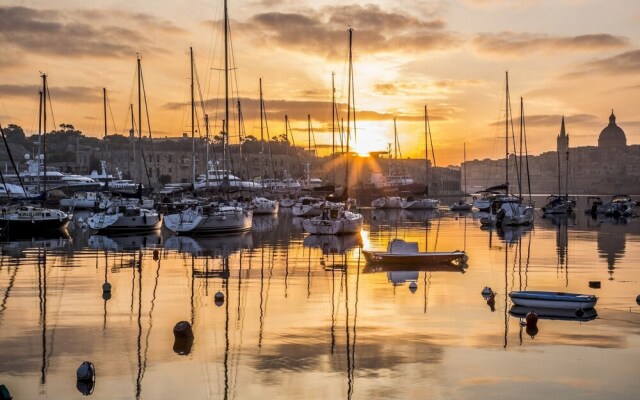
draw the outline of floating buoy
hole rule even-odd
[[[12,398],[8,389],[4,384],[0,385],[0,400],[11,400]]]
[[[530,312],[525,315],[525,320],[528,328],[536,325],[539,319],[537,314],[533,311]]]
[[[215,293],[214,298],[214,302],[218,307],[224,304],[225,297],[223,293],[220,291],[219,291]]]
[[[103,292],[110,293],[112,288],[112,286],[109,282],[105,282],[102,286]]]
[[[484,287],[484,288],[481,292],[482,295],[485,300],[488,300],[489,298],[493,293],[492,289],[489,287]]]
[[[191,325],[189,322],[185,321],[180,321],[175,325],[173,329],[174,337],[177,339],[193,339],[194,337]]]
[[[156,249],[154,249],[153,254],[153,260],[156,261],[159,259],[159,251]]]
[[[539,331],[536,324],[532,326],[527,326],[525,330],[528,335],[533,339],[537,334]]]
[[[590,282],[588,284],[590,288],[601,288],[601,282],[599,281],[588,281]]]
[[[77,377],[77,381],[76,386],[78,390],[84,395],[88,395],[92,394],[94,389],[95,383],[95,366],[90,362],[86,361],[81,364],[76,373]]]
[[[174,341],[173,350],[176,354],[181,355],[188,355],[192,349],[194,338],[192,328],[190,323],[186,321],[180,321],[174,326],[173,331],[175,340]]]
[[[640,296],[639,294],[636,298],[636,302],[639,306],[640,304]]]
[[[418,287],[417,283],[414,281],[412,281],[409,285],[409,289],[411,293],[415,293]]]

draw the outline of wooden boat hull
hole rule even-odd
[[[575,310],[591,309],[595,307],[598,299],[596,296],[592,295],[558,292],[530,291],[515,291],[508,294],[514,304],[518,306],[522,306],[530,308],[551,308]]]
[[[431,252],[412,254],[396,254],[385,252],[363,250],[363,253],[367,262],[372,264],[405,265],[413,265],[446,264],[465,263],[468,259],[468,257],[464,251],[442,252]]]

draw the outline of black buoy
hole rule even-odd
[[[411,293],[415,293],[418,287],[417,283],[414,281],[412,281],[409,285],[409,289]]]
[[[0,400],[12,400],[12,398],[8,389],[4,384],[0,384]]]
[[[112,288],[112,286],[109,282],[105,282],[102,286],[103,292],[110,293]]]
[[[191,325],[189,322],[185,321],[180,321],[175,325],[173,329],[174,337],[177,339],[193,339],[194,337]]]
[[[76,387],[82,394],[87,396],[92,394],[94,390],[95,386],[95,381],[96,377],[94,365],[90,362],[84,361],[77,370],[76,374],[77,378]]]
[[[588,283],[590,288],[601,288],[601,282],[599,281],[589,281],[589,283]]]
[[[154,249],[153,252],[153,260],[156,261],[159,259],[159,253],[158,249]]]
[[[173,331],[175,340],[174,341],[173,350],[176,354],[181,355],[186,355],[190,354],[193,345],[194,337],[191,325],[188,321],[180,321],[174,326]]]
[[[636,298],[636,302],[639,306],[640,304],[640,296],[639,294]]]
[[[223,305],[224,303],[225,298],[224,294],[220,291],[219,291],[215,293],[214,297],[214,301],[215,305],[219,307]]]

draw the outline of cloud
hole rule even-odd
[[[72,86],[64,87],[50,87],[49,91],[52,101],[59,101],[76,103],[81,102],[89,102],[97,99],[102,96],[102,88],[98,87]],[[37,99],[39,91],[41,87],[36,85],[0,84],[0,95],[8,97],[19,97]]]
[[[640,49],[636,50],[633,50],[615,55],[614,56],[585,63],[579,66],[577,71],[566,74],[564,77],[577,77],[594,74],[637,74],[640,69]]]
[[[313,52],[322,57],[334,59],[345,56],[344,50],[347,39],[346,30],[348,26],[354,27],[354,44],[359,54],[365,53],[372,54],[403,51],[424,52],[449,49],[456,46],[461,42],[458,36],[445,30],[445,21],[439,18],[422,19],[412,15],[382,10],[378,5],[351,5],[336,7],[325,7],[318,11],[299,13],[268,12],[255,15],[241,26],[240,30],[260,33],[255,39],[264,43],[308,53]]]
[[[608,34],[589,34],[574,36],[553,36],[540,34],[524,33],[520,33],[508,31],[497,33],[479,33],[471,42],[479,52],[488,54],[509,56],[518,55],[526,55],[533,52],[555,52],[578,51],[599,51],[616,49],[627,47],[630,43],[628,38],[620,36],[616,36]]]
[[[151,16],[143,14],[128,14],[121,11],[109,11],[91,10],[69,11],[45,10],[23,7],[0,7],[0,43],[28,52],[58,56],[101,57],[119,57],[133,55],[141,46],[157,51],[164,51],[154,46],[147,36],[159,32],[176,33],[182,31],[171,23],[158,20]],[[134,29],[126,28],[126,20],[136,23]]]
[[[544,115],[525,115],[525,125],[528,127],[533,127],[556,128],[559,132],[563,115],[557,114],[548,114]],[[574,114],[565,116],[564,115],[566,128],[569,133],[571,125],[580,125],[585,124],[592,125],[602,121],[597,116],[589,114]],[[520,117],[513,118],[513,125],[516,130],[520,123]],[[500,121],[496,121],[489,124],[491,126],[504,126],[504,120]]]
[[[383,95],[394,96],[400,95],[407,96],[413,95],[417,96],[424,97],[425,92],[431,92],[435,91],[440,92],[458,92],[465,87],[478,85],[484,83],[484,81],[476,79],[464,79],[460,80],[450,79],[442,79],[426,83],[408,82],[387,82],[374,84],[373,89],[376,92]]]

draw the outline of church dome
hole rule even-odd
[[[624,132],[616,123],[616,118],[612,111],[611,115],[609,118],[609,125],[604,128],[601,132],[598,141],[598,146],[602,148],[611,148],[626,147],[626,136]]]

